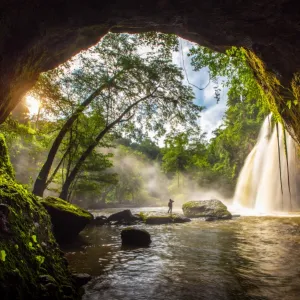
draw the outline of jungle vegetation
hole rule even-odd
[[[172,52],[180,50],[177,36],[157,33],[146,33],[141,35],[118,34],[108,34],[95,46],[79,54],[66,63],[51,71],[41,74],[37,83],[30,92],[30,96],[40,100],[41,108],[36,115],[30,115],[24,98],[0,129],[5,134],[17,179],[39,196],[53,194],[71,202],[76,202],[86,207],[95,207],[111,203],[157,204],[171,193],[181,194],[181,188],[190,182],[202,188],[221,188],[229,197],[233,193],[238,174],[246,157],[254,146],[262,121],[268,113],[261,89],[256,82],[254,75],[247,64],[243,49],[233,48],[224,53],[218,53],[198,45],[190,49],[191,64],[196,71],[206,67],[209,71],[210,81],[215,82],[215,98],[218,103],[220,95],[217,81],[228,88],[227,109],[221,126],[215,130],[213,138],[208,140],[199,125],[199,119],[204,108],[195,104],[195,97],[192,87],[184,83],[184,70],[172,62]],[[165,135],[165,146],[159,146],[158,139]]]

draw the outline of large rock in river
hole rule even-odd
[[[124,229],[123,229],[121,233],[122,245],[135,246],[149,246],[151,242],[151,237],[149,233],[145,230],[129,227]]]
[[[93,218],[93,215],[87,211],[75,205],[71,204],[66,201],[59,198],[53,197],[48,197],[41,200],[42,204],[46,209],[51,217],[53,229],[54,234],[59,241],[65,240],[69,240],[77,236]]]
[[[231,213],[227,210],[227,208],[221,201],[216,199],[211,199],[213,200],[190,201],[183,204],[182,208],[184,215],[190,218],[195,218],[204,217],[210,219],[208,220],[217,219],[223,219],[223,220],[227,219],[231,219],[232,217]]]
[[[138,217],[133,215],[129,209],[112,214],[107,219],[108,222],[117,222],[117,224],[130,224],[140,220]]]

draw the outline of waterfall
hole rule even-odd
[[[299,157],[297,153],[297,145],[286,131],[287,156],[285,152],[284,137],[284,130],[281,124],[278,125],[279,140],[277,137],[276,127],[271,128],[271,114],[264,121],[260,131],[256,145],[249,154],[239,175],[233,201],[234,205],[239,207],[253,209],[257,212],[262,213],[269,213],[283,211],[294,211],[300,209],[299,188],[300,178]],[[279,158],[279,153],[281,162],[281,177],[283,189],[281,189]],[[290,177],[290,191],[288,185],[288,174]],[[287,159],[288,157],[289,171],[287,167]]]

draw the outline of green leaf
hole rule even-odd
[[[36,235],[32,235],[31,237],[33,241],[33,242],[37,243],[37,240]]]
[[[33,247],[33,246],[32,242],[29,242],[28,245],[30,250],[36,249]]]
[[[0,259],[4,262],[6,259],[6,254],[5,250],[1,250],[0,253]]]
[[[42,265],[44,263],[45,259],[45,257],[43,256],[37,255],[36,258],[37,262],[38,260],[39,265]]]

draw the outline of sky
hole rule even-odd
[[[227,90],[221,86],[220,99],[217,105],[216,99],[214,97],[214,83],[210,83],[205,89],[201,91],[198,89],[192,86],[196,98],[195,103],[202,106],[205,106],[205,110],[202,111],[200,120],[199,120],[202,130],[207,133],[207,140],[211,139],[213,136],[212,132],[221,125],[223,116],[226,109],[227,97]],[[173,52],[173,62],[182,68],[183,68],[183,64],[182,59],[183,58],[188,80],[187,80],[185,74],[185,84],[188,84],[188,81],[194,85],[200,88],[205,87],[209,80],[208,70],[206,68],[196,72],[194,71],[190,63],[190,57],[187,56],[188,51],[194,44],[186,40],[180,38],[179,52]]]

